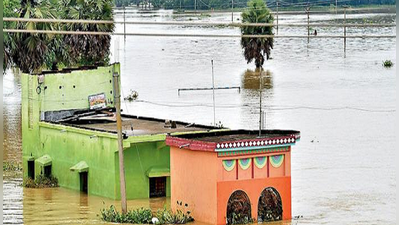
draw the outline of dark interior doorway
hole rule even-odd
[[[166,197],[166,177],[155,177],[149,179],[150,185],[150,198],[157,197]]]
[[[263,190],[259,199],[258,208],[258,222],[264,222],[282,220],[282,215],[283,211],[282,202],[280,195],[277,190],[271,187],[268,187]]]
[[[229,224],[243,224],[252,223],[251,212],[251,205],[250,200],[248,196],[244,191],[239,190],[234,192],[233,192],[230,197],[227,204],[227,214],[226,219],[227,219],[226,223]]]
[[[51,169],[52,171],[51,165],[47,166],[44,166],[44,176],[46,177],[50,177],[51,175]]]
[[[34,162],[35,161],[32,160],[28,161],[28,177],[32,179],[34,179],[35,171]]]
[[[81,192],[88,193],[88,172],[81,172],[80,174],[79,172],[80,178],[80,190]]]

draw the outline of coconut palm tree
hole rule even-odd
[[[255,61],[256,68],[259,68],[263,66],[265,59],[265,55],[267,60],[269,59],[271,51],[273,47],[273,38],[241,38],[241,45],[244,50],[244,56],[248,63]],[[241,15],[243,23],[273,23],[274,19],[266,5],[262,0],[252,0],[248,3],[248,7]],[[244,26],[240,28],[243,35],[273,35],[272,27],[257,26]]]

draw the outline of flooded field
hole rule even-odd
[[[292,216],[301,218],[276,224],[396,224],[396,187],[394,157],[394,128],[396,91],[395,86],[396,65],[388,69],[382,66],[382,60],[396,61],[396,39],[348,39],[345,58],[342,39],[335,39],[301,39],[275,39],[271,60],[264,63],[266,73],[262,95],[263,107],[266,112],[266,127],[276,129],[293,129],[301,131],[301,140],[292,150]],[[124,113],[207,124],[213,124],[212,91],[185,91],[178,94],[178,88],[212,87],[211,60],[214,60],[215,85],[222,87],[242,87],[240,92],[234,89],[216,91],[216,122],[231,128],[257,129],[259,117],[259,76],[254,72],[255,64],[247,64],[243,56],[239,39],[148,37],[127,36],[125,42],[122,36],[113,37],[113,61],[116,54],[122,65],[122,87],[124,97],[133,89],[139,93],[138,101],[122,103]],[[4,224],[93,224],[101,222],[98,216],[101,208],[114,204],[119,206],[118,202],[61,188],[44,190],[25,189],[21,187],[22,177],[5,176],[3,184],[4,192],[3,200]],[[4,160],[21,162],[21,96],[19,75],[10,71],[3,77],[4,89]],[[169,11],[162,10],[144,13],[133,11],[127,13],[127,21],[196,21],[227,22],[231,20],[231,13],[213,13],[210,17],[178,16]],[[144,33],[238,34],[239,28],[136,25],[127,25],[127,32]],[[352,14],[347,16],[349,23],[379,22],[384,23],[394,23],[397,14]],[[386,28],[348,28],[348,34],[391,35],[396,34],[396,27]],[[127,207],[134,208],[143,206],[155,209],[170,204],[168,199],[130,200]],[[311,23],[328,23],[341,22],[343,15],[311,15]],[[306,23],[306,15],[283,15],[279,17],[279,23]],[[279,35],[307,35],[306,28],[294,28],[280,27]],[[313,28],[320,35],[342,35],[342,28]],[[117,11],[115,19],[121,21],[121,13]],[[124,30],[119,23],[116,28],[117,33]]]

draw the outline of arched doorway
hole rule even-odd
[[[258,222],[266,222],[271,221],[282,220],[282,215],[283,211],[281,198],[280,195],[277,190],[271,187],[268,187],[263,190],[259,198],[258,209]]]
[[[227,208],[227,212],[226,223],[229,224],[244,224],[250,222],[252,222],[251,213],[251,207],[250,200],[246,193],[243,191],[239,190],[232,193],[228,201]]]

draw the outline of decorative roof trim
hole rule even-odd
[[[272,138],[254,139],[250,139],[235,141],[220,142],[216,144],[216,148],[215,151],[218,152],[226,151],[243,150],[255,149],[272,147],[287,146],[294,145],[299,138],[300,140],[300,135],[289,135],[291,136],[276,137]]]

